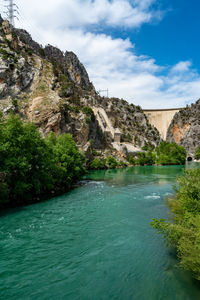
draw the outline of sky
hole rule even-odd
[[[64,51],[73,51],[84,65],[97,91],[108,89],[110,97],[122,98],[145,109],[162,108],[179,108],[196,101],[200,98],[200,62],[199,58],[200,48],[199,32],[200,26],[200,0],[194,0],[73,0],[15,0],[19,8],[19,20],[15,20],[16,27],[24,28],[31,33],[34,39],[43,45],[50,44],[58,47]],[[1,0],[0,11],[3,11],[3,0]]]

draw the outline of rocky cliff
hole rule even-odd
[[[67,51],[64,53],[55,47],[48,45],[44,48],[36,42],[32,40],[31,36],[24,30],[13,28],[7,21],[3,21],[0,17],[0,109],[5,117],[11,110],[20,115],[25,121],[29,120],[37,125],[43,137],[53,130],[57,134],[68,132],[72,134],[78,146],[91,156],[93,152],[91,148],[99,150],[102,154],[109,151],[117,156],[125,157],[125,151],[120,152],[120,148],[113,145],[113,138],[108,134],[107,124],[105,124],[105,130],[100,126],[97,118],[94,112],[94,108],[101,107],[110,121],[115,131],[120,132],[121,138],[121,142],[130,144],[139,149],[145,145],[158,145],[160,141],[160,137],[158,132],[155,128],[151,126],[146,117],[140,108],[121,99],[99,97],[90,81],[86,70],[80,62],[75,54]],[[122,149],[126,148],[125,144]]]
[[[194,156],[195,151],[196,147],[200,145],[200,117],[199,119],[200,111],[200,100],[199,100],[194,104],[192,104],[192,105],[182,109],[177,113],[175,115],[169,127],[167,134],[167,141],[171,142],[173,141],[180,145],[181,145],[185,148],[187,152],[187,156],[193,158]]]

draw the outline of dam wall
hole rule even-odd
[[[157,128],[163,140],[166,140],[167,131],[172,120],[175,114],[180,111],[180,108],[174,108],[170,109],[144,109],[143,111],[147,117],[151,125],[152,125]]]

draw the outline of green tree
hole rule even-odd
[[[191,271],[193,275],[196,279],[200,280],[200,169],[193,170],[187,170],[184,175],[178,179],[178,187],[175,189],[176,193],[175,197],[169,200],[169,205],[173,214],[173,222],[170,222],[163,219],[154,219],[152,223],[153,228],[157,229],[159,233],[163,234],[171,246],[175,247],[180,262],[180,266],[185,269]]]
[[[52,132],[45,141],[41,136],[35,125],[28,123],[24,124],[17,115],[11,114],[5,122],[0,117],[0,204],[7,202],[13,205],[35,201],[37,199],[39,200],[49,195],[51,190],[63,191],[70,187],[72,183],[78,179],[84,171],[84,157],[79,151],[71,135],[67,134],[63,134],[57,138]]]
[[[46,142],[52,152],[52,159],[55,165],[54,170],[54,183],[57,187],[62,188],[69,188],[73,182],[77,180],[85,171],[85,159],[84,155],[80,153],[71,135],[66,133],[56,137],[55,133],[51,132],[47,138]]]
[[[51,189],[53,182],[50,170],[51,163],[50,162],[50,151],[34,125],[30,123],[23,124],[19,117],[12,114],[5,123],[1,123],[0,130],[0,172],[4,172],[6,175],[6,182],[9,192],[9,197],[16,202],[23,202],[25,199],[30,200],[35,196],[36,196]]]
[[[161,142],[160,146],[156,148],[156,152],[157,156],[156,161],[157,164],[166,165],[180,165],[185,164],[186,158],[186,153],[185,149],[181,146],[180,146],[173,142],[174,143],[169,143],[165,141]]]

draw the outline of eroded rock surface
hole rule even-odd
[[[192,104],[192,105],[182,109],[177,113],[175,115],[169,127],[167,134],[167,141],[171,142],[175,142],[180,145],[181,145],[186,149],[188,157],[194,157],[194,155],[196,147],[200,145],[200,117],[199,119],[200,113],[200,100],[199,100],[194,104]]]

